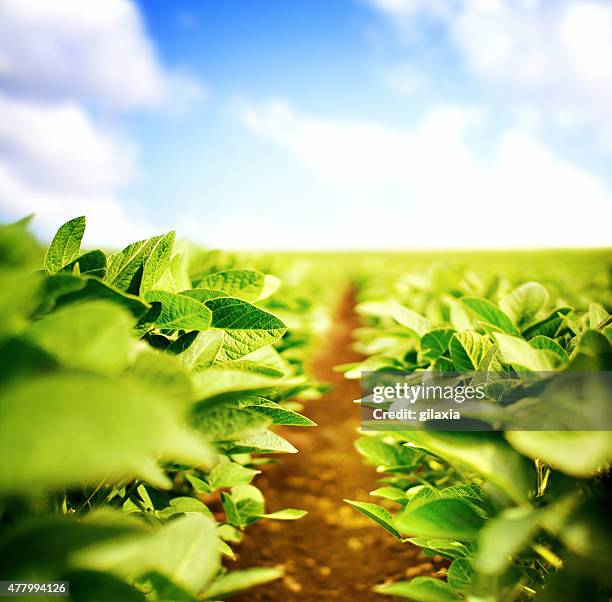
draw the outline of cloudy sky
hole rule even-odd
[[[612,246],[612,4],[607,0],[163,0],[85,2],[81,0],[0,0],[0,219],[12,220],[34,211],[38,235],[46,239],[65,218],[87,214],[89,244],[118,245],[172,228],[206,245],[241,248],[348,248]]]

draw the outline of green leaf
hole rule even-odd
[[[77,258],[80,252],[81,242],[85,231],[86,221],[86,217],[83,216],[72,219],[61,226],[55,235],[47,251],[44,263],[45,268],[48,273],[53,274],[57,272]]]
[[[528,340],[538,335],[548,336],[550,338],[554,338],[563,324],[566,316],[568,314],[573,310],[569,307],[562,307],[554,310],[548,316],[526,328],[523,332],[523,336]]]
[[[259,518],[263,518],[277,520],[297,520],[304,517],[308,512],[300,509],[288,508],[276,511],[275,511],[275,512],[258,515]]]
[[[192,409],[192,423],[209,441],[227,441],[241,439],[257,435],[273,422],[265,416],[253,412],[232,407],[215,405],[211,406],[201,404]]]
[[[456,332],[452,337],[450,341],[450,354],[455,370],[459,372],[467,372],[476,370],[485,354],[491,346],[490,340],[475,332],[467,331],[465,332]]]
[[[161,311],[154,323],[157,328],[168,330],[182,329],[183,330],[196,330],[203,331],[208,329],[211,324],[212,314],[209,308],[194,299],[178,294],[166,291],[153,290],[146,293],[145,298],[148,302],[156,302],[161,304]]]
[[[573,432],[553,431],[507,431],[506,437],[513,447],[526,456],[536,459],[540,459],[554,468],[576,477],[589,477],[612,463],[612,441],[608,431],[577,431]]]
[[[140,298],[125,292],[94,277],[81,278],[70,275],[57,274],[53,279],[60,279],[56,305],[62,306],[78,302],[93,300],[106,300],[119,305],[131,312],[135,318],[139,318],[147,312],[149,305]]]
[[[121,251],[112,255],[107,258],[107,271],[105,281],[117,288],[132,294],[139,294],[141,283],[145,263],[153,251],[164,237],[163,235],[130,244]]]
[[[304,380],[296,379],[283,379],[273,378],[255,373],[241,371],[214,365],[213,367],[201,370],[193,375],[193,380],[198,400],[205,400],[209,403],[218,402],[224,400],[232,400],[250,395],[259,395],[264,396],[268,393],[277,393],[283,390],[291,389],[297,385],[301,384]]]
[[[161,395],[170,400],[175,400],[184,404],[192,402],[194,397],[192,385],[188,375],[183,366],[172,356],[149,347],[145,347],[138,352],[132,364],[124,374],[133,381],[135,385],[144,390]]]
[[[432,325],[431,321],[414,311],[398,303],[394,305],[392,312],[393,318],[400,324],[413,331],[420,336],[422,336],[432,329]]]
[[[220,360],[231,360],[238,359],[260,348],[273,343],[280,339],[286,331],[286,325],[275,316],[243,300],[230,297],[223,297],[207,301],[206,305],[212,312],[212,327],[224,330],[225,334]]]
[[[226,521],[235,527],[242,528],[245,524],[234,501],[232,497],[229,493],[225,492],[221,492],[220,496],[223,509],[226,517]]]
[[[89,516],[86,522],[81,521],[72,516],[60,515],[49,515],[27,518],[16,525],[4,527],[0,541],[0,556],[3,575],[11,575],[12,579],[36,575],[46,579],[58,578],[61,573],[72,569],[92,567],[81,560],[81,555],[84,550],[93,549],[107,542],[116,543],[137,542],[150,535],[143,524],[131,519],[122,513],[106,511]]]
[[[188,332],[182,335],[168,347],[167,351],[174,354],[182,365],[189,369],[195,369],[208,368],[214,364],[220,352],[223,342],[224,335],[222,331],[209,330],[202,332],[194,331]]]
[[[263,432],[251,437],[236,442],[231,449],[231,453],[249,453],[253,452],[262,453],[297,453],[298,450],[287,440],[270,431],[263,431]]]
[[[462,541],[472,541],[476,539],[479,531],[484,524],[484,519],[474,509],[472,505],[458,498],[443,498],[425,502],[412,509],[409,504],[402,513],[396,517],[395,523],[400,533],[413,536],[451,539]]]
[[[397,468],[401,468],[400,472],[409,472],[416,466],[422,457],[422,455],[414,450],[401,445],[391,445],[382,441],[379,437],[373,436],[361,437],[355,441],[355,446],[358,452],[362,455],[372,464],[380,468],[381,472],[391,472]]]
[[[183,290],[180,294],[196,299],[202,303],[206,303],[207,301],[221,297],[228,297],[227,293],[220,291],[209,289],[200,288],[191,289]]]
[[[198,288],[203,288],[221,291],[230,296],[235,297],[249,301],[256,301],[272,294],[280,286],[280,281],[276,278],[255,270],[247,269],[232,269],[210,274],[203,278],[198,284]]]
[[[70,599],[76,602],[98,602],[102,600],[112,600],[118,602],[145,602],[146,598],[142,593],[120,578],[107,573],[88,570],[80,570],[78,571],[72,571],[62,576],[65,579],[70,582]]]
[[[296,412],[287,409],[276,403],[260,397],[248,397],[239,401],[239,407],[244,408],[248,408],[252,411],[265,416],[272,420],[272,424],[291,426],[317,426],[314,422],[306,417]]]
[[[254,476],[261,471],[251,469],[243,466],[235,462],[228,461],[217,464],[212,470],[209,475],[208,480],[210,487],[214,490],[221,488],[230,487],[240,484],[246,484],[250,483]]]
[[[512,558],[521,552],[528,544],[538,530],[538,524],[539,514],[530,506],[519,507],[507,509],[487,524],[480,533],[474,565],[478,572],[486,575],[501,576],[512,562]]]
[[[601,305],[597,303],[591,303],[589,306],[589,327],[592,329],[596,329],[599,327],[608,319],[609,315],[605,308]]]
[[[427,577],[417,577],[409,581],[405,581],[376,586],[374,589],[377,593],[407,598],[416,602],[453,602],[462,600],[462,597],[458,594],[445,582],[439,579]]]
[[[555,354],[547,349],[537,349],[532,346],[526,341],[520,338],[499,333],[493,333],[495,341],[499,349],[501,360],[505,363],[531,371],[540,372],[552,371],[556,369],[560,362]]]
[[[380,497],[401,503],[407,503],[407,498],[405,492],[401,489],[394,487],[389,486],[385,486],[376,489],[370,492],[370,495],[374,497]]]
[[[130,333],[132,318],[124,309],[107,301],[90,301],[61,309],[33,323],[25,334],[26,339],[60,361],[67,367],[110,374],[118,374],[126,368],[128,361],[128,356],[132,343]]]
[[[563,364],[569,363],[569,358],[566,352],[557,342],[550,338],[542,335],[538,335],[529,340],[529,344],[536,349],[541,349],[550,351],[559,357]]]
[[[158,239],[151,249],[149,254],[144,263],[139,292],[140,296],[144,296],[147,291],[160,287],[156,286],[168,272],[170,268],[170,261],[175,238],[175,232],[171,231]]]
[[[548,292],[542,285],[536,282],[528,282],[521,285],[500,300],[499,304],[501,308],[511,319],[517,326],[522,327],[533,319],[538,312],[545,306],[548,300]]]
[[[80,275],[88,275],[103,278],[106,272],[106,256],[101,250],[94,250],[85,253],[79,256],[70,263],[65,266],[62,271],[71,272],[75,271]]]
[[[194,596],[211,581],[218,570],[220,557],[219,546],[213,521],[202,514],[192,512],[173,520],[147,537],[135,542],[128,542],[124,545],[111,542],[99,546],[81,555],[80,561],[83,565],[124,575],[143,575],[157,573],[165,577],[176,587]]]
[[[451,328],[439,328],[428,332],[421,338],[421,347],[429,359],[437,359],[447,351],[449,347],[450,341],[455,332],[455,330]]]
[[[346,499],[344,501],[366,516],[374,521],[396,537],[397,539],[401,539],[401,535],[395,526],[393,516],[389,511],[382,507],[372,503],[354,501]]]
[[[201,514],[213,520],[213,514],[203,502],[195,498],[191,497],[180,496],[180,497],[173,498],[169,501],[169,505],[157,512],[157,515],[163,518],[168,518],[177,514],[194,513]]]
[[[473,432],[427,432],[414,431],[402,434],[414,445],[470,469],[484,477],[519,503],[524,501],[535,488],[535,473],[531,463],[514,450],[499,433]]]
[[[178,407],[155,395],[145,393],[125,383],[94,374],[61,373],[18,381],[0,393],[0,492],[30,494],[41,489],[58,489],[92,483],[108,482],[131,476],[137,476],[161,488],[170,484],[158,465],[159,459],[172,460],[193,465],[209,463],[211,459],[210,450],[184,423]]]
[[[470,560],[462,558],[454,559],[448,570],[447,581],[449,586],[455,590],[462,592],[469,592],[475,577],[475,571]]]
[[[459,300],[474,312],[481,320],[500,329],[504,332],[512,334],[519,334],[507,315],[490,301],[486,299],[475,297],[464,297]]]
[[[265,504],[262,492],[255,486],[248,484],[240,484],[233,487],[231,491],[231,496],[242,519],[245,524],[252,522],[258,517],[265,513]]]
[[[238,571],[232,571],[216,579],[210,587],[205,592],[204,600],[215,600],[224,599],[228,596],[246,589],[267,583],[283,576],[283,571],[276,568],[269,568],[257,567]]]

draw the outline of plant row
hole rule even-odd
[[[511,418],[515,429],[484,432],[457,432],[426,429],[362,433],[355,447],[383,476],[379,488],[371,492],[372,502],[348,502],[400,540],[421,547],[426,555],[439,555],[450,561],[446,578],[417,577],[411,580],[379,585],[377,592],[423,602],[542,600],[606,600],[610,597],[612,558],[612,525],[610,521],[610,465],[612,461],[612,433],[591,423],[589,413],[576,408],[577,390],[556,390],[544,412],[559,417],[578,415],[586,430],[529,430],[529,417],[541,410],[542,396],[534,393],[534,386],[547,388],[551,371],[612,371],[612,320],[607,307],[594,301],[608,289],[577,290],[571,271],[550,286],[518,277],[504,278],[503,270],[485,278],[469,270],[443,266],[412,270],[393,283],[373,276],[364,278],[358,307],[364,325],[356,331],[356,348],[367,357],[361,362],[339,367],[350,378],[358,378],[362,371],[413,373],[427,371],[457,373],[490,385],[480,419],[493,425],[500,417]],[[530,375],[535,384],[516,391],[510,402],[502,403],[494,396],[500,376]],[[592,279],[609,280],[610,268],[583,262],[583,269]],[[596,396],[596,410],[609,417],[609,389]],[[566,299],[586,299],[594,300],[584,307],[571,306]]]
[[[251,482],[272,454],[298,451],[270,428],[275,425],[311,427],[314,423],[299,413],[299,400],[319,395],[319,387],[303,373],[303,355],[321,309],[278,291],[280,280],[258,270],[236,267],[236,257],[207,253],[177,242],[173,232],[131,244],[119,252],[81,251],[86,219],[81,216],[62,225],[45,254],[28,231],[28,219],[0,228],[0,366],[0,575],[7,580],[69,580],[72,600],[221,600],[233,592],[277,578],[281,571],[265,567],[229,572],[225,567],[235,555],[231,546],[241,540],[245,527],[264,519],[293,520],[306,514],[297,508],[267,508],[262,493]],[[288,334],[285,319],[296,325],[295,334]]]

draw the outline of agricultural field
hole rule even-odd
[[[0,228],[0,355],[0,579],[15,582],[69,582],[69,599],[79,602],[206,600],[381,600],[393,597],[421,602],[479,602],[607,600],[611,597],[612,529],[609,510],[612,437],[608,426],[610,391],[587,398],[594,413],[577,411],[572,389],[559,393],[545,412],[576,420],[567,430],[533,429],[530,418],[543,412],[535,387],[546,390],[550,374],[612,372],[612,255],[608,249],[517,252],[311,253],[239,253],[203,250],[167,232],[117,250],[82,249],[86,219],[80,216],[62,225],[46,249],[30,234],[28,218]],[[364,399],[357,383],[363,374],[453,374],[488,386],[486,412],[475,417],[492,428],[476,431],[395,428],[373,430],[360,427]],[[508,403],[495,396],[502,375],[532,375]],[[58,599],[42,590],[29,592],[32,599]]]

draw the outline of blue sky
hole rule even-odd
[[[117,245],[171,228],[205,245],[239,248],[357,248],[599,246],[612,244],[608,225],[612,220],[612,177],[607,169],[612,151],[612,5],[598,0],[263,0],[185,1],[181,2],[110,0],[84,12],[79,0],[58,0],[43,7],[34,0],[0,0],[0,217],[10,219],[34,210],[38,234],[47,238],[63,219],[82,212],[89,216],[89,243]]]

